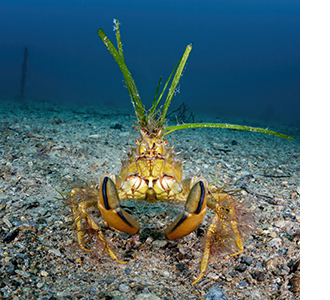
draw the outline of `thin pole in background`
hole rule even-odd
[[[27,67],[28,48],[29,47],[25,47],[24,52],[24,57],[22,67],[22,73],[21,82],[20,99],[22,100],[24,96],[25,79],[26,75]]]

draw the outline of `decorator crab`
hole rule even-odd
[[[92,206],[97,206],[108,225],[117,230],[136,235],[140,230],[140,225],[132,216],[121,207],[121,199],[144,200],[150,202],[175,200],[184,202],[183,213],[174,220],[165,230],[166,238],[171,240],[184,237],[196,229],[201,223],[208,208],[214,211],[214,216],[206,232],[204,253],[202,258],[200,275],[193,283],[197,283],[206,271],[209,255],[226,249],[231,251],[233,256],[243,252],[243,243],[251,232],[253,221],[251,214],[247,208],[231,194],[222,191],[213,187],[209,187],[205,179],[195,177],[183,179],[182,162],[177,159],[173,148],[167,147],[167,141],[163,139],[167,134],[180,129],[209,127],[216,128],[226,128],[259,132],[292,139],[288,136],[265,129],[237,125],[206,123],[183,124],[174,126],[166,126],[165,121],[166,114],[192,47],[188,45],[183,55],[171,73],[159,97],[158,95],[161,79],[159,80],[152,106],[150,110],[146,112],[131,74],[125,65],[118,20],[114,20],[117,44],[117,48],[112,44],[103,31],[99,29],[98,34],[118,64],[123,74],[129,94],[137,116],[140,139],[135,141],[136,147],[131,147],[127,157],[122,162],[120,174],[104,174],[99,181],[98,190],[89,186],[90,192],[83,188],[74,188],[66,198],[70,203],[74,219],[74,228],[76,226],[79,246],[84,250],[93,251],[84,247],[84,236],[86,227],[92,230],[102,242],[107,253],[115,260],[120,263],[127,263],[118,259],[108,244],[99,227],[90,216],[87,209]],[[174,76],[168,91],[168,95],[162,108],[158,108],[159,103],[174,73]]]

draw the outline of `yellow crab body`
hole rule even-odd
[[[122,186],[117,186],[120,191],[120,198],[141,200],[145,200],[149,202],[153,202],[161,200],[173,200],[182,190],[177,183],[181,181],[182,177],[182,162],[176,159],[172,148],[167,148],[165,142],[156,138],[149,139],[143,132],[141,134],[142,138],[141,142],[136,141],[137,147],[132,148],[126,159],[122,161],[122,166],[120,176],[124,183]]]

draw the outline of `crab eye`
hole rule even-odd
[[[164,144],[167,145],[167,141],[164,141]]]
[[[138,144],[138,141],[136,140],[135,139],[135,143]]]

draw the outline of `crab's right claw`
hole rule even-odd
[[[169,225],[165,231],[166,237],[171,240],[183,237],[187,235],[197,228],[201,223],[205,215],[206,211],[206,203],[207,189],[202,181],[198,181],[192,188],[189,193],[187,199],[185,206],[185,210],[183,214],[179,217],[170,225]]]
[[[138,233],[140,228],[139,223],[133,218],[126,211],[121,208],[117,188],[110,176],[106,175],[101,177],[100,181],[99,196],[99,208],[104,219],[108,224],[110,226],[120,231],[132,234]]]

